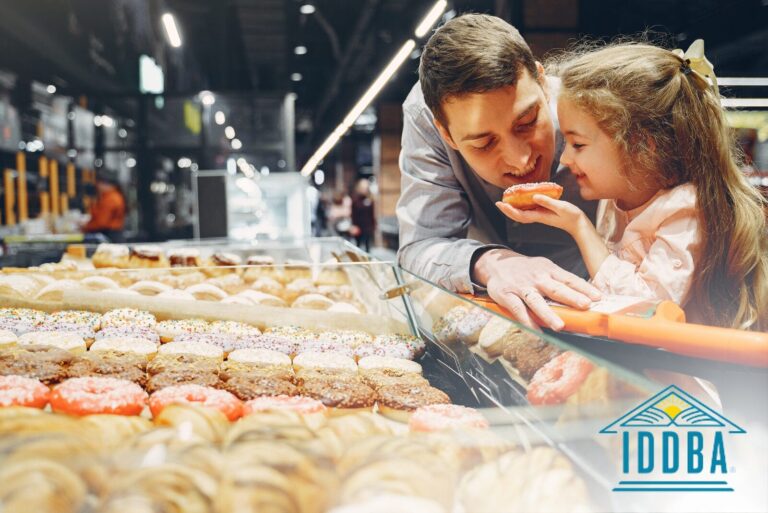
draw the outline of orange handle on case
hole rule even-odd
[[[653,317],[648,318],[575,310],[563,307],[552,307],[565,323],[564,331],[609,338],[635,344],[653,347],[684,355],[757,367],[768,367],[768,333],[756,332],[685,323],[681,308],[671,302],[664,301],[659,304]],[[509,313],[490,299],[464,295],[468,299],[485,307],[509,317]]]

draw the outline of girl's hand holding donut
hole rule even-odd
[[[496,202],[497,206],[506,216],[515,221],[526,224],[533,223],[541,223],[561,229],[573,235],[581,226],[587,218],[583,211],[571,203],[555,199],[542,194],[535,194],[532,198],[533,202],[537,204],[538,208],[522,210],[503,202]]]

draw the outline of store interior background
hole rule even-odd
[[[370,180],[377,221],[374,253],[390,259],[397,247],[395,205],[401,188],[398,161],[402,118],[400,105],[417,79],[419,51],[431,32],[418,39],[413,32],[436,2],[428,0],[0,0],[0,167],[3,173],[0,237],[36,237],[77,232],[78,217],[94,199],[92,185],[95,173],[119,180],[129,202],[125,236],[131,243],[223,235],[246,240],[338,234],[315,205],[330,205],[335,197],[351,194],[359,178]],[[605,39],[649,30],[649,35],[685,49],[696,38],[705,38],[707,55],[720,77],[764,78],[752,86],[726,85],[720,89],[741,112],[730,117],[749,159],[746,170],[756,184],[768,185],[768,0],[516,0],[453,0],[446,5],[437,24],[466,11],[499,15],[519,28],[538,58],[584,37]],[[416,45],[373,100],[319,162],[312,158],[409,38]],[[165,13],[173,14],[181,40],[178,48],[162,20]],[[2,265],[36,265],[42,261],[11,262],[6,258]],[[20,167],[27,186],[21,191]]]

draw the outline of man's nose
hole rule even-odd
[[[531,152],[531,145],[526,141],[515,137],[511,137],[504,147],[502,157],[506,165],[519,170],[526,168],[529,163]]]

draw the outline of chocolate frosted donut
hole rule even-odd
[[[91,376],[102,377],[109,377],[131,381],[143,387],[147,380],[146,369],[147,363],[146,359],[136,354],[105,351],[102,352],[87,353],[71,364],[68,370],[69,377],[87,377]]]
[[[221,369],[219,374],[221,381],[227,381],[238,376],[256,376],[265,378],[276,379],[294,383],[296,378],[292,368],[288,367],[273,365],[269,365],[265,366],[242,362],[236,362],[226,361],[221,365]]]
[[[212,387],[217,387],[221,384],[218,375],[207,372],[198,372],[192,369],[178,369],[159,373],[148,377],[145,388],[150,394],[169,386],[189,384],[193,384]]]
[[[383,407],[401,411],[411,412],[420,407],[435,404],[450,404],[450,398],[443,392],[436,388],[430,386],[407,384],[395,384],[383,386],[378,389],[378,400],[380,409]]]
[[[230,377],[227,381],[220,381],[219,388],[226,390],[233,394],[242,400],[249,400],[264,396],[277,396],[281,395],[290,396],[298,395],[298,390],[296,386],[289,382],[281,379],[254,374],[237,374]]]
[[[184,370],[186,369],[194,372],[218,374],[219,370],[219,365],[216,360],[191,354],[181,353],[175,354],[167,354],[159,355],[147,364],[147,370],[148,374],[153,375],[168,371]]]
[[[362,372],[361,375],[363,382],[375,390],[377,390],[384,386],[400,384],[415,386],[429,386],[429,382],[419,374],[396,369],[378,369]]]
[[[21,348],[16,348],[0,353],[0,375],[16,375],[38,379],[47,385],[55,384],[67,378],[69,365],[75,361],[76,356],[67,351],[49,346],[28,345]]]
[[[530,337],[526,345],[511,345],[504,350],[503,356],[519,373],[522,378],[529,381],[537,371],[561,352],[559,348],[536,337]]]
[[[302,385],[300,390],[302,394],[321,401],[325,406],[330,407],[344,409],[364,409],[372,408],[376,401],[376,392],[366,385],[352,381],[348,381],[327,379],[313,379],[305,381]]]

